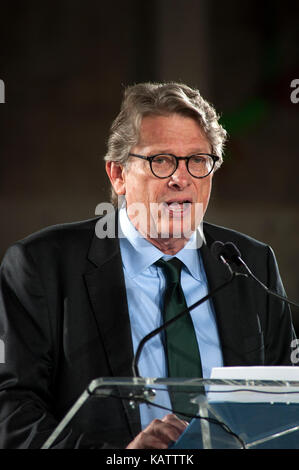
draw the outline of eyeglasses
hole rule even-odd
[[[172,154],[158,154],[150,156],[144,156],[133,153],[129,153],[129,156],[140,158],[148,161],[153,175],[159,178],[167,178],[173,175],[177,169],[179,164],[179,160],[185,160],[187,169],[190,175],[196,178],[205,178],[212,172],[219,157],[215,155],[203,153],[200,153],[184,157],[179,157]]]

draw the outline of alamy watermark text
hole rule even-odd
[[[1,78],[0,80],[0,103],[5,103],[5,85],[3,80]]]
[[[299,102],[299,79],[293,79],[290,85],[291,88],[295,88],[294,89],[291,93],[290,98],[292,103],[294,104],[298,104]]]

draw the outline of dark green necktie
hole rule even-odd
[[[200,355],[193,323],[189,311],[165,330],[165,340],[168,368],[168,377],[191,377],[202,378],[202,371]],[[182,263],[178,258],[173,258],[169,261],[159,260],[154,264],[163,268],[167,283],[164,298],[164,305],[163,314],[165,322],[177,315],[187,307],[185,297],[180,282]]]

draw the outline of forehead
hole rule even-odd
[[[205,133],[198,122],[194,118],[180,115],[181,114],[173,114],[162,116],[158,115],[145,116],[141,121],[138,146],[153,147],[158,146],[157,150],[162,150],[164,151],[173,146],[177,146],[194,148],[195,151],[199,150],[203,147],[210,147],[209,142]]]

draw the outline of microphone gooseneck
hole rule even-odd
[[[234,272],[225,259],[222,260],[227,267],[230,275],[228,280],[223,283],[214,289],[209,293],[205,296],[190,306],[184,309],[177,315],[149,333],[140,341],[133,359],[132,366],[133,377],[140,377],[138,368],[138,364],[140,356],[144,346],[150,339],[166,329],[184,315],[187,314],[195,308],[202,304],[204,302],[212,297],[218,292],[223,289],[228,285],[234,280],[236,276],[243,276],[247,277],[247,274]],[[218,254],[219,247],[223,245],[223,242],[214,242],[211,249],[213,254],[216,250]]]
[[[211,247],[211,251],[212,255],[226,266],[230,274],[229,279],[192,305],[183,310],[177,315],[149,333],[140,341],[133,359],[132,366],[133,377],[140,377],[138,368],[138,364],[141,353],[145,344],[153,337],[169,327],[173,323],[186,314],[212,297],[218,292],[223,289],[233,281],[237,276],[250,277],[261,287],[266,291],[268,295],[271,295],[294,306],[299,307],[298,303],[291,301],[285,297],[271,290],[256,277],[249,268],[242,258],[239,250],[234,243],[230,242],[224,243],[220,241],[215,241]],[[247,273],[238,272],[234,266],[233,269],[231,265],[235,265],[238,267],[243,267]]]
[[[218,258],[224,258],[226,263],[231,264],[229,263],[233,263],[239,266],[243,266],[249,277],[250,277],[256,282],[270,295],[271,295],[296,307],[299,307],[299,304],[295,302],[290,300],[286,297],[279,294],[275,292],[270,289],[261,281],[255,276],[247,265],[242,258],[239,250],[233,242],[227,242],[221,246],[217,245],[216,250]],[[214,242],[218,244],[223,242]]]

